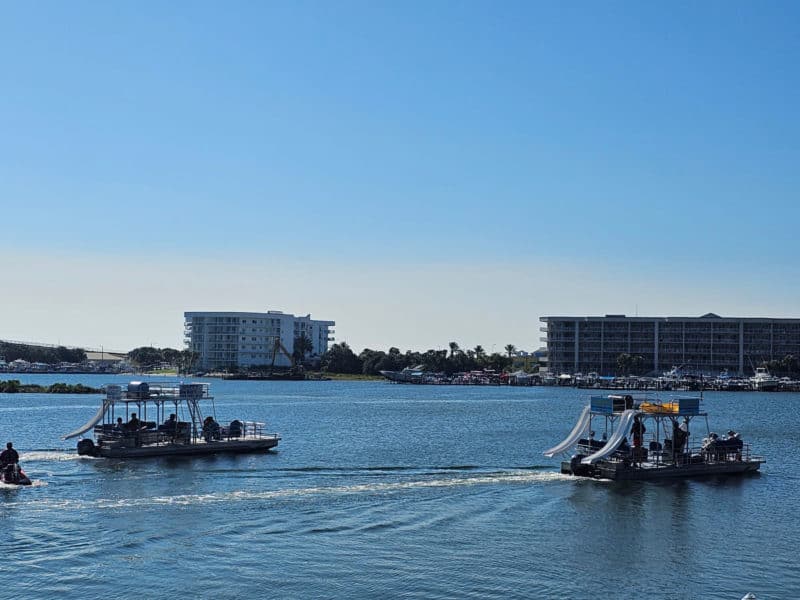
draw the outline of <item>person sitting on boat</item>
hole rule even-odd
[[[126,428],[124,423],[122,417],[118,417],[116,421],[116,423],[113,428],[115,432],[120,433],[124,432]]]
[[[172,413],[167,420],[166,419],[161,428],[162,430],[170,432],[175,432],[177,429],[177,418],[176,414]]]
[[[207,416],[203,423],[203,435],[207,443],[213,440],[220,440],[220,427],[219,425],[212,416]]]
[[[4,467],[7,465],[13,465],[19,463],[19,455],[13,447],[12,442],[8,442],[6,446],[6,450],[0,453],[0,467]]]
[[[135,432],[140,430],[142,426],[141,421],[137,417],[136,413],[131,413],[131,416],[127,424],[127,429],[130,431]]]

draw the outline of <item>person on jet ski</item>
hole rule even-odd
[[[8,442],[6,446],[6,450],[0,453],[0,468],[5,467],[6,465],[19,464],[19,455],[13,447],[12,442]]]

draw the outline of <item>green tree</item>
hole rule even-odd
[[[459,351],[459,345],[455,342],[451,342],[449,343],[450,353],[450,358],[453,358],[455,354]]]
[[[511,358],[516,351],[516,347],[512,344],[507,344],[504,349],[507,353],[508,357]]]
[[[630,374],[632,366],[632,358],[630,354],[626,353],[622,353],[617,356],[616,364],[617,366],[617,375],[626,376]]]
[[[184,373],[188,373],[192,371],[196,363],[199,358],[199,354],[195,352],[190,349],[185,349],[180,353],[179,366],[179,372]]]
[[[355,354],[346,342],[342,342],[333,345],[322,357],[321,364],[323,370],[334,373],[359,374],[362,370],[362,362]]]
[[[313,351],[313,345],[312,340],[304,333],[302,333],[294,339],[293,346],[293,351],[292,355],[296,363],[302,363],[305,359],[307,355]]]

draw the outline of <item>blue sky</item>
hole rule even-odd
[[[421,348],[447,344],[539,346],[538,316],[549,314],[702,314],[709,311],[738,316],[800,316],[797,258],[800,104],[800,8],[794,3],[764,2],[646,3],[426,2],[0,3],[0,199],[4,225],[0,246],[17,284],[0,317],[0,337],[127,348],[144,343],[179,345],[182,310],[259,310],[271,308],[337,320],[337,338],[355,346]],[[168,302],[129,282],[135,274],[179,286]],[[113,283],[120,295],[87,292]]]

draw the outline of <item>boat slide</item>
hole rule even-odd
[[[592,464],[599,460],[606,458],[618,448],[629,433],[633,420],[641,411],[634,409],[628,409],[623,412],[617,427],[605,445],[598,451],[580,460],[582,464]]]
[[[108,401],[104,401],[98,411],[87,423],[75,430],[61,437],[63,441],[80,435],[88,431],[101,421],[109,405]]]
[[[590,412],[590,405],[587,405],[583,410],[575,426],[566,439],[556,446],[544,452],[545,456],[550,457],[566,451],[577,443],[586,432],[589,426],[591,417]]]

